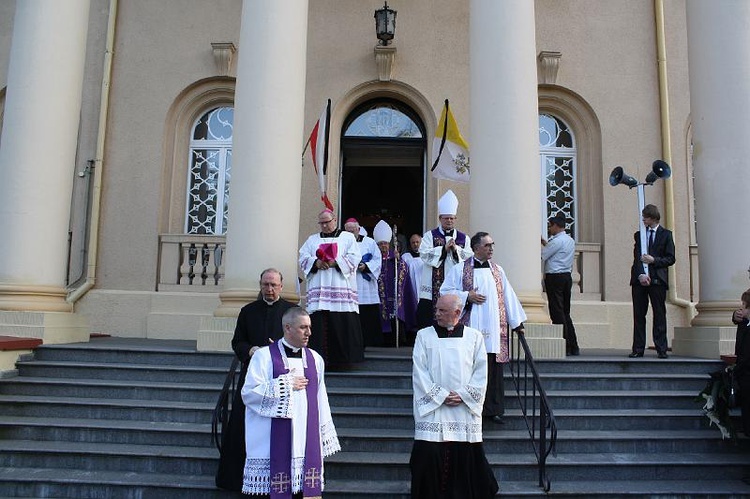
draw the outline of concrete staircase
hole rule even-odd
[[[43,346],[35,351],[34,359],[18,363],[19,377],[0,380],[0,497],[150,498],[237,497],[212,486],[218,455],[209,437],[211,412],[231,357],[227,354],[196,353],[193,342],[99,338],[86,344]],[[740,480],[750,473],[750,449],[743,440],[738,445],[722,440],[717,429],[709,428],[694,398],[720,363],[693,359],[627,359],[624,352],[584,352],[581,357],[538,363],[559,429],[557,455],[547,460],[553,495],[573,497],[750,497],[750,486]],[[413,435],[409,349],[373,351],[361,370],[349,373],[328,373],[326,380],[343,451],[326,460],[326,498],[407,498],[410,478],[408,463]],[[510,390],[506,425],[485,427],[485,448],[505,497],[544,496],[537,486],[537,465],[513,394]]]

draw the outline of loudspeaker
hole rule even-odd
[[[626,174],[621,166],[616,166],[612,171],[609,177],[609,182],[611,186],[615,186],[621,184],[626,185],[631,188],[638,185],[638,181],[634,178]]]
[[[649,173],[645,179],[645,183],[651,185],[660,178],[666,179],[671,177],[671,169],[667,163],[661,160],[655,160],[652,165],[652,172]]]

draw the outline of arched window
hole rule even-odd
[[[353,114],[357,116],[345,128],[344,137],[371,137],[394,138],[422,138],[423,134],[420,126],[415,119],[391,102],[377,102],[370,105],[368,110],[358,110]]]
[[[189,149],[190,161],[188,172],[187,193],[186,234],[212,234],[219,235],[226,234],[232,155],[233,119],[233,107],[217,107],[207,112],[196,121],[192,129]]]
[[[560,119],[549,114],[541,113],[539,117],[539,136],[540,158],[544,196],[542,210],[542,214],[545,218],[542,222],[542,233],[546,233],[547,226],[546,221],[549,217],[562,213],[566,218],[568,231],[573,238],[577,240],[576,169],[577,155],[574,135],[568,126]]]

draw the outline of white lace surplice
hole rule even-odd
[[[270,494],[270,447],[271,417],[292,418],[292,474],[293,492],[299,492],[302,488],[307,425],[307,399],[305,390],[291,390],[291,378],[295,375],[302,375],[304,371],[302,358],[288,358],[289,368],[296,371],[274,379],[272,363],[269,348],[277,348],[276,344],[262,348],[252,356],[242,391],[242,397],[246,406],[245,419],[247,456],[244,473],[243,494]],[[332,420],[324,379],[324,364],[320,355],[312,351],[315,360],[319,386],[318,401],[322,456],[326,457],[340,450],[337,434]]]
[[[307,281],[307,312],[312,313],[319,310],[325,310],[335,312],[358,312],[358,303],[356,269],[361,260],[359,248],[355,238],[350,232],[343,231],[337,238],[328,237],[324,238],[317,234],[310,235],[299,251],[299,267],[306,277]],[[336,268],[311,272],[315,263],[317,250],[323,243],[337,243]]]
[[[415,439],[436,442],[454,441],[475,443],[482,441],[482,424],[481,417],[486,388],[487,370],[487,357],[481,332],[465,326],[462,338],[438,338],[434,327],[419,330],[413,352],[413,374]],[[458,406],[452,407],[442,404],[451,390],[457,392],[464,402]]]

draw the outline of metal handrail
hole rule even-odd
[[[551,484],[546,468],[546,459],[551,454],[556,457],[557,428],[554,416],[543,387],[527,342],[524,335],[511,331],[510,353],[511,361],[510,366],[511,376],[515,386],[522,414],[531,438],[532,445],[537,459],[539,472],[538,477],[538,485],[546,492],[550,491]]]
[[[236,376],[237,378],[237,369],[240,365],[239,359],[235,356],[228,371],[221,391],[212,415],[212,438],[217,449],[221,453],[222,448],[224,427],[229,422],[229,406],[234,397],[237,385]]]

